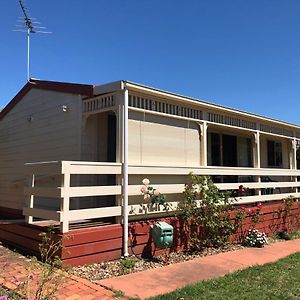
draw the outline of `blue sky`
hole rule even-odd
[[[32,53],[31,76],[39,79],[98,84],[121,79],[125,79],[170,91],[294,123],[300,124],[300,32],[300,0],[189,0],[185,1],[173,0],[85,0],[54,0],[48,1],[24,0],[31,16],[36,18],[54,34],[48,35],[32,35]],[[4,106],[26,82],[26,34],[12,31],[17,19],[21,14],[17,0],[1,0],[0,18],[2,23],[0,30],[1,39],[0,56],[1,77],[0,84],[0,106]]]

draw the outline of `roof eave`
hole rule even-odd
[[[124,81],[129,89],[133,89],[140,92],[149,93],[159,96],[167,96],[167,97],[183,101],[187,101],[196,105],[201,105],[206,108],[211,109],[216,109],[221,111],[235,114],[244,116],[248,118],[253,118],[258,121],[264,121],[279,125],[280,126],[287,126],[291,128],[299,130],[300,126],[298,125],[264,116],[248,112],[232,108],[205,101],[206,100],[199,99],[178,94],[155,88],[129,81]]]

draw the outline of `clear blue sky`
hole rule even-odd
[[[173,0],[55,0],[48,1],[24,0],[32,17],[36,17],[54,34],[48,35],[36,35],[32,37],[32,69],[31,76],[40,79],[98,84],[121,79],[125,79],[247,111],[295,123],[300,125],[300,0],[189,0],[185,1]],[[1,20],[0,34],[1,38],[0,57],[1,61],[0,106],[4,106],[26,82],[26,35],[13,30],[17,17],[22,15],[17,0],[1,0],[0,16]]]

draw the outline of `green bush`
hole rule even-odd
[[[178,207],[180,211],[179,218],[183,219],[185,235],[188,239],[191,250],[196,251],[200,250],[205,247],[218,247],[223,246],[234,232],[236,228],[235,224],[231,220],[230,212],[233,208],[232,204],[237,200],[230,198],[229,193],[220,191],[213,182],[209,176],[199,176],[191,173],[190,176],[190,182],[186,184],[183,194],[183,198],[179,203]]]

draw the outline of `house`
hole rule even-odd
[[[238,204],[265,202],[271,205],[289,196],[299,197],[300,184],[297,180],[300,172],[297,168],[297,151],[300,139],[300,126],[253,114],[125,81],[119,81],[97,86],[37,80],[30,80],[0,113],[0,213],[14,217],[25,216],[25,221],[20,225],[7,221],[7,226],[1,226],[0,239],[34,252],[33,245],[38,243],[36,232],[51,221],[59,225],[61,235],[73,235],[73,240],[64,242],[70,251],[62,258],[72,264],[85,263],[101,259],[118,258],[121,254],[127,255],[130,250],[129,231],[131,222],[153,219],[166,216],[166,212],[159,208],[151,209],[144,203],[140,190],[141,180],[147,176],[153,185],[167,196],[167,200],[174,210],[190,172],[203,175],[210,175],[221,190],[237,190],[241,184],[249,191],[239,199]],[[143,243],[149,242],[145,236]],[[29,244],[25,239],[32,239]]]

